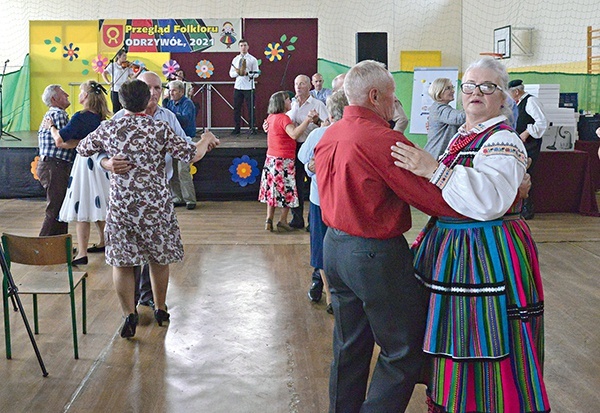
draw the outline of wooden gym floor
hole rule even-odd
[[[167,300],[172,321],[168,327],[157,327],[149,309],[141,308],[141,323],[133,340],[124,340],[118,334],[122,315],[112,286],[111,269],[104,262],[103,254],[90,254],[88,290],[88,335],[79,334],[80,360],[73,359],[68,300],[63,297],[40,297],[40,333],[36,339],[50,376],[43,378],[19,314],[11,312],[13,360],[0,357],[0,412],[104,412],[319,413],[328,411],[327,388],[333,318],[325,312],[325,303],[312,304],[306,296],[310,280],[308,233],[302,231],[286,234],[267,233],[263,230],[265,206],[257,202],[202,202],[194,212],[177,208],[185,249],[185,261],[171,266],[171,279]],[[600,404],[600,328],[600,219],[572,214],[539,214],[529,222],[538,245],[546,296],[546,348],[545,379],[554,413],[595,412]],[[0,231],[37,236],[43,216],[44,200],[0,200]],[[415,388],[408,413],[425,413],[423,385]],[[415,210],[413,228],[406,236],[411,242],[426,218]],[[22,300],[32,324],[31,297],[23,295]],[[98,240],[93,228],[91,241]],[[4,343],[3,328],[0,339]]]

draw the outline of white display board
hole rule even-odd
[[[429,87],[434,80],[438,78],[446,78],[450,79],[457,90],[458,74],[458,68],[448,67],[427,67],[423,68],[415,68],[414,71],[412,101],[410,123],[410,134],[427,134],[427,122],[429,114],[429,108],[433,102],[428,93]],[[449,104],[456,109],[456,94],[455,99]]]

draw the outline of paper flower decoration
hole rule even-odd
[[[106,67],[108,62],[108,58],[101,56],[103,55],[99,55],[93,59],[92,62],[92,69],[97,73],[102,74],[104,71]]]
[[[39,161],[40,156],[35,156],[34,160],[30,163],[30,171],[32,174],[34,178],[34,179],[39,181],[39,177],[37,174],[37,168]]]
[[[202,60],[197,63],[196,68],[196,72],[200,78],[207,79],[211,77],[214,72],[214,67],[212,63],[210,61],[206,60]]]
[[[167,62],[163,64],[162,68],[162,72],[164,76],[168,79],[169,79],[175,75],[176,71],[180,69],[180,66],[176,60],[168,60]]]
[[[260,173],[260,171],[257,166],[257,161],[253,159],[246,155],[244,155],[240,158],[234,158],[232,164],[229,168],[229,172],[231,173],[231,178],[233,182],[237,182],[241,187],[245,187],[249,184],[254,184],[256,180]]]
[[[281,47],[280,43],[269,43],[266,48],[264,52],[265,56],[272,62],[276,60],[279,61],[282,59],[284,52],[283,48]]]
[[[79,51],[79,47],[74,47],[73,43],[70,43],[68,47],[67,46],[63,46],[63,48],[66,53],[63,53],[63,57],[67,59],[69,59],[69,61],[73,61],[73,59],[77,59],[78,57],[77,51],[78,52]]]

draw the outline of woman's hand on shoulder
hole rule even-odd
[[[396,145],[391,147],[392,152],[391,156],[397,160],[393,162],[397,166],[407,170],[417,175],[430,179],[440,164],[428,152],[418,147],[409,145],[401,142],[396,142]]]
[[[54,123],[51,117],[50,116],[46,116],[43,120],[41,125],[42,129],[50,129],[53,125],[54,127]]]

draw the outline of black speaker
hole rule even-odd
[[[388,55],[387,32],[356,32],[356,61],[357,63],[364,60],[374,60],[383,63],[388,67]]]

